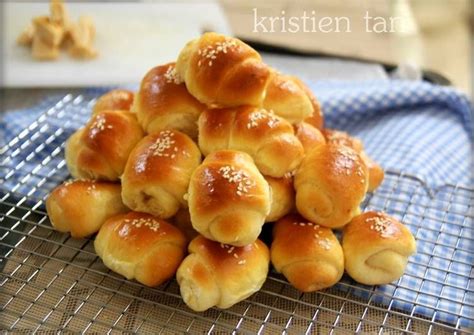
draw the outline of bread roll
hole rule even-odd
[[[360,211],[359,206],[366,194],[368,183],[368,173],[366,165],[358,154],[348,147],[328,144],[316,148],[308,153],[296,173],[294,183],[296,194],[296,206],[300,214],[312,222],[331,228],[338,228],[344,226]]]
[[[189,254],[184,260],[177,271],[177,279],[182,297],[187,306],[195,311],[204,311],[214,306],[221,308],[228,308],[250,296],[261,288],[267,277],[269,265],[269,252],[267,246],[259,240],[242,247],[236,247],[215,242],[198,235],[188,246]]]
[[[281,178],[287,173],[292,171],[298,167],[304,155],[304,150],[301,144],[294,134],[291,124],[282,118],[262,109],[246,106],[233,108],[207,110],[201,114],[198,124],[199,128],[199,145],[203,154],[207,155],[217,150],[230,149],[246,152],[253,158],[258,168],[263,174],[277,178]]]
[[[271,247],[271,261],[276,270],[284,275],[291,284],[299,290],[305,292],[310,292],[330,287],[337,283],[341,278],[344,272],[344,255],[340,244],[331,229],[325,228],[308,221],[299,215],[293,214],[284,217],[275,224],[273,231],[273,241]]]
[[[344,227],[342,245],[345,257],[345,268],[348,274],[355,280],[360,283],[368,285],[377,285],[390,283],[402,276],[406,268],[408,257],[416,252],[416,241],[408,228],[394,218],[384,213],[370,211],[354,217],[348,225]]]
[[[190,208],[180,208],[173,218],[172,219],[172,224],[178,228],[185,235],[188,242],[189,242],[197,236],[200,234],[193,228],[190,216],[189,209]]]
[[[384,172],[381,166],[373,160],[365,153],[362,142],[359,138],[352,137],[347,133],[342,131],[331,129],[324,129],[323,133],[328,143],[348,146],[358,152],[361,157],[368,168],[369,174],[369,180],[368,191],[373,192],[377,188],[378,188],[383,181],[384,177]]]
[[[325,137],[319,129],[310,124],[305,122],[301,122],[295,126],[295,132],[297,137],[303,146],[306,155],[310,150],[311,150],[318,146],[326,143]]]
[[[77,238],[82,238],[97,232],[104,222],[110,217],[127,211],[128,210],[122,202],[120,194],[121,189],[119,184],[81,180],[64,182],[54,189],[48,197],[46,201],[46,208],[49,218],[54,229],[61,232],[70,232],[72,237]]]
[[[271,200],[271,207],[270,212],[267,217],[265,221],[268,222],[272,222],[276,221],[293,210],[295,206],[295,194],[293,186],[293,178],[291,175],[287,175],[282,178],[275,178],[267,176],[263,176],[270,186]]]
[[[173,277],[185,254],[186,242],[184,235],[174,226],[164,221],[145,213],[129,212],[129,213],[112,217],[103,224],[94,242],[95,251],[107,267],[130,280],[134,279],[147,286],[156,286]]]
[[[125,204],[133,210],[148,213],[163,219],[169,218],[176,214],[179,208],[187,205],[183,197],[187,191],[192,172],[198,167],[201,161],[201,154],[196,144],[186,135],[178,131],[164,130],[157,133],[146,136],[138,143],[129,156],[122,178],[122,198]]]
[[[199,38],[188,43],[180,53],[176,65],[176,69],[182,79],[183,78],[190,93],[201,102],[212,108],[221,107],[228,107],[244,105],[260,106],[264,100],[265,91],[270,75],[270,69],[263,63],[259,54],[249,46],[237,39],[214,33],[205,33]]]
[[[134,93],[128,90],[120,89],[116,89],[108,92],[100,97],[95,104],[93,108],[93,115],[103,111],[112,110],[119,110],[130,111],[132,105],[134,100]]]
[[[95,179],[115,181],[122,175],[128,156],[135,145],[144,135],[135,117],[132,113],[124,111],[104,111],[94,115],[85,127],[71,136],[66,145],[65,153],[67,166],[73,178]]]
[[[275,71],[272,74],[271,78],[267,87],[266,94],[262,107],[273,112],[277,115],[285,119],[292,124],[298,123],[309,117],[313,114],[313,105],[305,90],[298,85],[300,84],[296,82],[293,77],[281,74]]]
[[[197,121],[200,114],[205,107],[187,91],[186,87],[176,72],[174,63],[170,63],[165,65],[154,67],[146,74],[142,81],[134,103],[133,109],[137,114],[138,121],[147,133],[155,133],[166,129],[170,129],[182,131],[193,139],[197,139]]]
[[[270,212],[271,199],[269,186],[254,164],[250,156],[242,152],[226,150],[210,154],[194,172],[191,178],[188,193],[188,201],[191,219],[194,229],[209,239],[237,246],[243,246],[254,242],[260,233],[266,217]]]

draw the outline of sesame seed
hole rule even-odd
[[[177,85],[181,84],[183,82],[176,70],[174,66],[169,66],[164,76],[166,78],[166,82],[169,83],[173,83]]]
[[[330,241],[327,237],[323,239],[319,239],[318,243],[323,249],[328,250],[331,248],[331,243]]]
[[[213,64],[212,60],[217,59],[218,55],[222,53],[226,54],[229,49],[238,46],[236,42],[230,39],[226,39],[222,42],[218,42],[212,45],[209,45],[202,49],[198,49],[198,55],[202,56],[198,62],[198,66],[202,66],[202,60],[208,60],[208,65],[210,68]]]
[[[279,121],[273,114],[273,111],[268,111],[264,109],[260,109],[250,114],[250,119],[248,123],[247,124],[247,128],[250,129],[257,127],[260,121],[262,120],[266,120],[267,124],[270,128],[274,127]]]
[[[160,227],[160,223],[155,220],[151,218],[141,218],[137,219],[133,219],[131,222],[129,219],[124,220],[124,222],[129,223],[133,226],[137,228],[141,228],[142,226],[146,227],[155,232],[157,232]]]
[[[233,256],[235,258],[239,258],[238,254],[236,253],[234,253]]]
[[[94,121],[91,126],[91,129],[95,129],[101,131],[102,131],[105,129],[111,129],[113,128],[112,125],[107,125],[106,127],[106,121],[105,116],[104,114],[100,114],[95,117]]]
[[[370,229],[377,232],[381,234],[379,235],[383,238],[389,237],[391,235],[389,232],[388,228],[390,227],[391,223],[390,221],[385,218],[377,216],[378,217],[372,217],[367,219],[366,222],[370,224]]]
[[[238,263],[238,265],[244,265],[246,262],[246,260],[240,260]]]
[[[237,170],[232,166],[227,165],[219,168],[219,173],[230,183],[237,184],[237,188],[236,193],[238,196],[242,196],[243,194],[248,193],[248,188],[254,185],[253,181],[249,180],[249,176],[244,170]]]
[[[174,146],[175,142],[172,138],[175,134],[169,130],[165,130],[160,132],[156,142],[151,145],[150,148],[153,151],[152,156],[166,157],[170,157],[171,159],[175,158],[175,154],[169,154],[168,151],[173,151],[171,150],[175,148]]]

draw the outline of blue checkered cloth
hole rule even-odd
[[[386,211],[407,223],[417,239],[418,253],[412,257],[405,274],[397,283],[369,288],[360,285],[357,290],[347,277],[337,286],[342,290],[352,290],[352,293],[373,303],[388,306],[392,310],[400,310],[436,321],[464,327],[474,327],[474,281],[470,280],[473,269],[473,215],[472,211],[473,159],[473,108],[467,97],[454,89],[421,82],[396,81],[330,82],[319,81],[309,84],[322,104],[326,120],[326,127],[342,129],[362,139],[368,154],[387,170],[398,171],[418,178],[418,184],[401,184],[394,190],[387,180],[377,192],[382,195],[386,192],[398,194],[399,201],[387,202],[386,197],[368,196],[366,207]],[[95,89],[85,91],[83,100],[63,99],[57,104],[58,97],[51,97],[29,110],[5,113],[0,123],[0,145],[2,156],[0,160],[0,196],[7,192],[41,200],[61,181],[68,177],[63,158],[64,142],[72,132],[86,122],[91,108],[91,100],[106,91]],[[449,208],[462,205],[451,198],[460,196],[452,192],[463,189],[464,184],[471,193],[461,198],[465,203],[452,214],[446,214],[446,203],[451,204]],[[20,151],[14,137],[23,132],[27,126],[34,137],[31,144],[25,144]],[[426,192],[420,192],[420,184],[429,188]],[[19,143],[24,140],[20,134]]]

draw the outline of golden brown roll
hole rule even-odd
[[[273,241],[271,247],[271,261],[276,270],[284,275],[291,284],[299,290],[305,292],[310,292],[330,287],[337,283],[341,278],[344,272],[344,256],[343,251],[339,242],[331,229],[325,228],[311,222],[309,222],[298,214],[292,214],[284,217],[275,224],[273,231]]]
[[[264,98],[266,86],[270,76],[270,69],[263,63],[259,54],[249,46],[238,39],[214,33],[205,33],[199,38],[187,43],[179,55],[176,65],[176,69],[191,94],[201,102],[212,108],[219,107],[228,107],[244,105],[260,106]]]
[[[194,139],[197,139],[197,121],[200,114],[206,107],[202,104],[188,92],[184,83],[176,72],[174,63],[170,63],[165,65],[154,67],[146,74],[142,81],[132,109],[137,115],[138,121],[148,134],[155,133],[166,129],[179,130]]]
[[[70,232],[72,237],[77,238],[82,238],[97,232],[104,222],[112,216],[129,211],[122,202],[120,194],[121,189],[119,184],[81,180],[75,181],[68,181],[55,188],[48,197],[46,201],[46,207],[49,218],[54,229],[61,232]]]
[[[294,183],[296,194],[296,206],[300,214],[311,221],[330,228],[338,228],[344,226],[360,211],[359,206],[363,200],[367,191],[368,181],[368,172],[365,164],[357,152],[345,146],[327,144],[316,148],[308,153],[296,173]]]
[[[295,132],[297,137],[303,146],[306,155],[310,150],[311,150],[320,145],[324,145],[326,142],[325,138],[321,131],[317,128],[310,124],[305,122],[301,122],[295,126]]]
[[[287,173],[292,171],[298,167],[304,155],[304,149],[294,133],[293,127],[285,120],[263,109],[246,106],[242,106],[234,108],[205,110],[201,115],[198,122],[199,130],[199,147],[205,156],[218,150],[229,149],[246,152],[253,158],[258,168],[263,174],[277,178],[281,178]]]
[[[178,131],[164,130],[157,133],[146,136],[138,143],[130,154],[122,178],[122,198],[124,203],[133,210],[148,213],[163,219],[169,218],[176,214],[179,208],[187,205],[184,197],[187,191],[192,172],[198,167],[201,161],[201,154],[196,144],[186,135]]]
[[[282,117],[292,124],[298,123],[313,115],[313,104],[306,92],[293,77],[281,74],[275,71],[274,71],[267,87],[265,98],[262,105],[264,109],[273,111],[278,116]]]
[[[359,138],[352,137],[347,133],[342,131],[331,129],[324,129],[323,133],[328,143],[331,143],[340,145],[344,145],[353,149],[358,152],[361,157],[367,166],[369,173],[369,180],[368,191],[371,192],[378,188],[383,181],[384,177],[384,172],[381,166],[372,159],[365,153],[362,142]]]
[[[178,228],[185,235],[188,242],[189,242],[197,236],[200,234],[193,228],[190,216],[189,209],[190,208],[180,208],[178,211],[172,219],[172,224]]]
[[[250,296],[261,288],[267,277],[269,265],[269,252],[267,246],[259,240],[242,247],[236,247],[211,241],[199,235],[188,246],[189,254],[180,265],[176,275],[182,297],[187,306],[196,311],[204,311],[214,306],[221,308],[228,308]]]
[[[374,285],[387,284],[397,279],[403,275],[407,264],[408,257],[416,252],[416,243],[414,238],[409,229],[397,220],[385,213],[370,211],[354,217],[350,223],[344,227],[343,234],[342,245],[345,257],[345,268],[348,274],[355,280],[360,283],[368,285]]]
[[[174,226],[164,221],[145,213],[129,212],[130,213],[115,216],[107,220],[101,228],[94,242],[95,251],[107,267],[130,280],[134,279],[147,286],[156,286],[173,277],[185,254],[186,242],[184,235]]]
[[[324,117],[322,109],[320,104],[316,97],[306,84],[296,77],[293,77],[294,81],[300,86],[300,88],[304,90],[312,103],[313,111],[312,115],[311,115],[304,120],[307,123],[320,130],[324,129],[323,128],[324,122]]]
[[[126,162],[131,151],[138,141],[142,138],[144,134],[135,117],[132,113],[124,111],[104,111],[94,115],[85,127],[71,136],[66,145],[65,153],[68,169],[74,178],[95,179],[115,181],[122,175]]]
[[[282,178],[275,178],[267,176],[263,176],[270,186],[271,200],[271,209],[265,221],[268,222],[272,222],[276,221],[282,217],[289,213],[294,209],[295,205],[295,192],[293,186],[293,178],[291,175],[287,175]]]
[[[100,112],[108,110],[119,110],[130,111],[134,100],[134,93],[128,90],[120,89],[114,89],[101,96],[94,105],[92,114],[94,115]]]
[[[194,172],[191,178],[188,193],[188,202],[191,219],[194,229],[209,239],[224,243],[240,246],[252,243],[256,240],[259,234],[267,216],[270,212],[271,200],[269,186],[254,164],[250,156],[242,152],[227,150],[210,154]]]

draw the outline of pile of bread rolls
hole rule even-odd
[[[296,78],[282,74],[264,64],[256,51],[237,39],[213,33],[207,33],[184,46],[176,62],[155,67],[146,74],[137,93],[116,89],[97,99],[90,121],[69,138],[65,152],[67,166],[74,179],[56,188],[47,199],[46,206],[52,225],[58,230],[79,238],[96,233],[95,250],[106,266],[124,276],[150,286],[158,285],[176,275],[184,301],[192,310],[203,311],[214,306],[228,308],[259,290],[267,277],[270,264],[300,291],[309,292],[326,288],[338,283],[345,271],[356,281],[365,284],[382,284],[392,282],[403,274],[408,258],[415,250],[415,239],[402,223],[384,213],[372,212],[360,213],[359,207],[367,192],[376,189],[383,180],[383,169],[365,154],[361,141],[340,131],[323,128],[323,116],[317,100],[305,84]],[[258,239],[264,224],[273,225],[273,240],[269,246]],[[338,239],[332,229],[342,229],[342,243]]]

